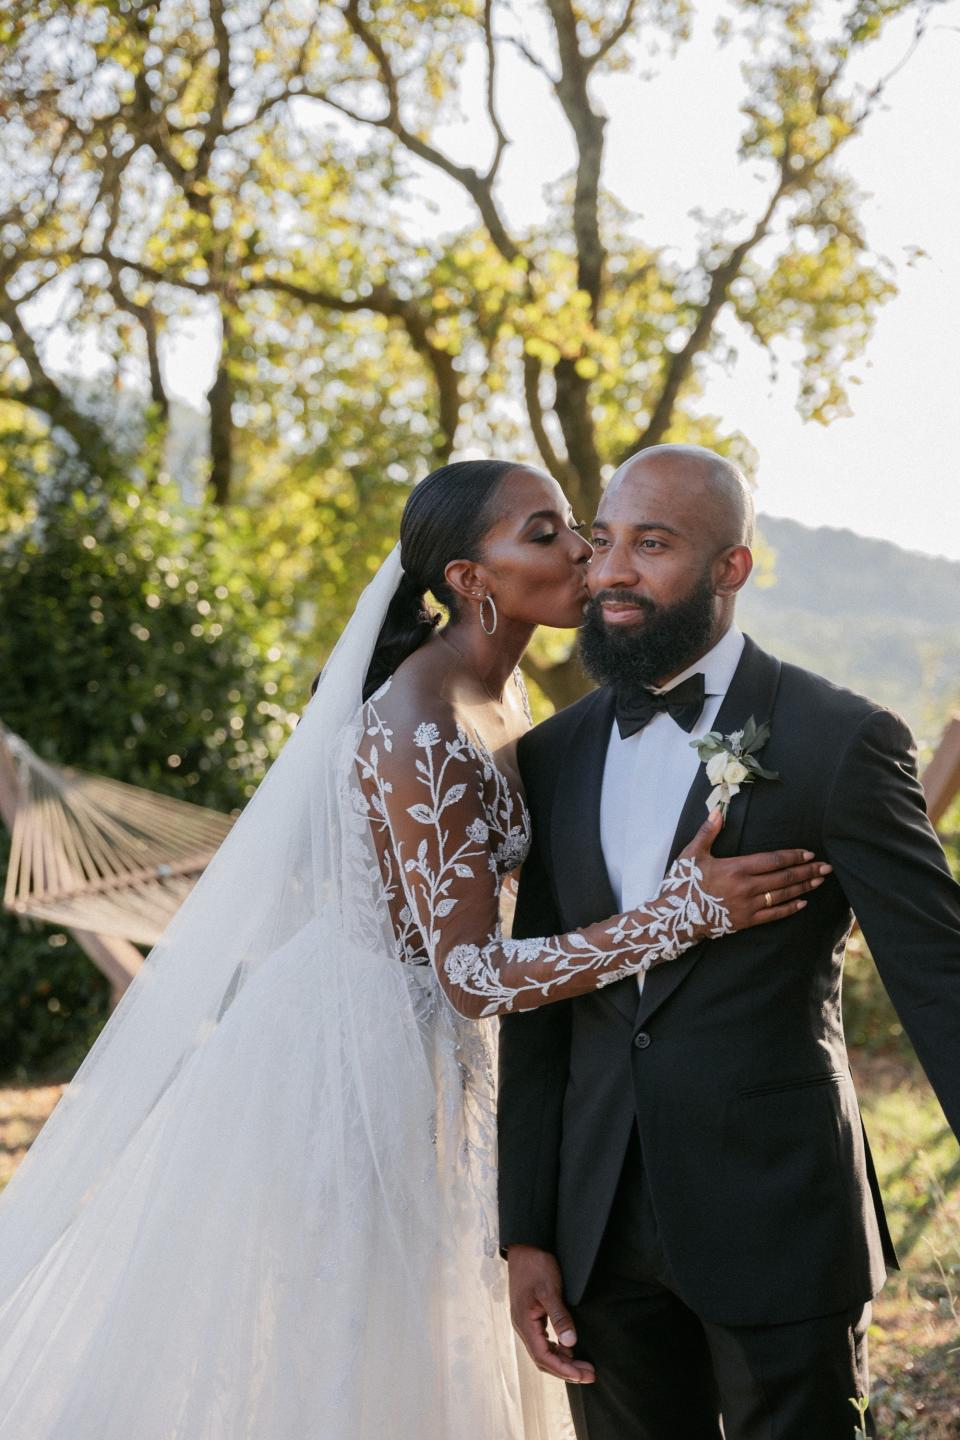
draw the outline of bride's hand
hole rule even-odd
[[[712,846],[722,828],[722,818],[718,808],[708,818],[679,858],[695,860],[702,873],[702,889],[722,903],[729,914],[732,927],[739,930],[785,918],[804,908],[807,902],[800,897],[820,886],[833,869],[829,864],[817,862],[810,851],[798,849],[784,849],[722,859],[712,855]]]

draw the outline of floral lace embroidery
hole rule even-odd
[[[458,899],[451,891],[455,881],[476,882],[478,869],[499,913],[499,891],[506,876],[521,865],[529,850],[531,824],[522,795],[515,794],[479,736],[471,739],[459,724],[453,738],[444,742],[439,772],[434,752],[443,743],[437,724],[424,721],[414,729],[413,746],[423,754],[415,759],[417,780],[430,790],[430,802],[407,807],[406,814],[418,824],[433,828],[431,839],[416,837],[416,855],[400,865],[400,851],[409,822],[397,829],[391,801],[395,789],[389,775],[394,747],[394,733],[377,712],[376,705],[389,690],[389,683],[364,707],[365,736],[356,758],[363,793],[355,792],[355,803],[374,829],[386,898],[394,924],[399,958],[407,964],[429,965],[432,951],[440,936],[435,922],[450,915]],[[439,815],[451,808],[470,811],[460,846],[447,854],[448,833],[438,828]],[[431,844],[439,838],[444,854],[441,871],[431,882],[426,872]],[[464,779],[445,787],[455,765],[465,765]],[[410,877],[419,874],[424,890]]]
[[[389,685],[370,701],[365,711],[365,733],[356,761],[401,959],[417,964],[431,963],[444,991],[458,1010],[476,1018],[529,1007],[607,985],[675,958],[695,943],[731,932],[730,916],[723,904],[704,890],[702,872],[693,859],[676,860],[649,904],[565,935],[519,940],[504,938],[498,919],[502,878],[524,861],[530,842],[529,818],[521,794],[515,792],[479,736],[469,736],[460,722],[421,721],[403,742],[377,709]]]
[[[719,901],[703,889],[701,868],[691,859],[678,859],[671,867],[647,908],[622,914],[603,932],[613,943],[603,946],[593,943],[578,930],[562,936],[519,940],[505,939],[482,946],[465,943],[454,948],[442,962],[449,981],[466,993],[490,1000],[483,1014],[512,1009],[519,996],[529,993],[548,998],[552,989],[568,980],[575,971],[600,970],[596,984],[598,989],[675,958],[706,937],[698,927],[709,926],[709,938],[717,938],[732,931],[729,913]],[[524,963],[553,960],[554,974],[506,987],[501,978],[501,956],[521,967]],[[625,963],[615,970],[608,967],[621,955]]]

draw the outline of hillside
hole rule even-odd
[[[773,583],[765,587],[751,582],[743,595],[739,614],[742,626],[762,645],[837,682],[863,692],[898,711],[909,721],[922,743],[934,745],[950,708],[960,708],[960,563],[927,556],[844,530],[805,527],[794,521],[762,515],[758,518],[761,535],[773,552]]]

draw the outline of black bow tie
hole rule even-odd
[[[705,696],[705,676],[697,672],[671,689],[660,693],[644,690],[626,693],[618,691],[616,703],[616,721],[621,738],[625,739],[642,729],[660,712],[669,713],[676,723],[687,733],[691,732],[702,712]]]

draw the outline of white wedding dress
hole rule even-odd
[[[506,1302],[506,1267],[497,1252],[495,1202],[495,1019],[464,1019],[448,1001],[460,994],[481,1013],[534,1002],[562,973],[605,965],[610,978],[680,952],[690,941],[690,906],[710,906],[690,872],[674,873],[658,910],[572,937],[513,945],[480,925],[530,840],[526,810],[474,736],[455,757],[431,720],[408,738],[421,761],[440,747],[461,778],[435,795],[433,817],[412,813],[387,772],[405,753],[376,708],[360,705],[360,685],[401,568],[395,551],[363,595],[297,731],[137,978],[0,1201],[0,1440],[560,1440],[570,1433],[563,1387],[535,1372],[513,1337]],[[421,836],[411,850],[396,829],[419,825]],[[446,923],[466,926],[448,944],[439,933]]]

